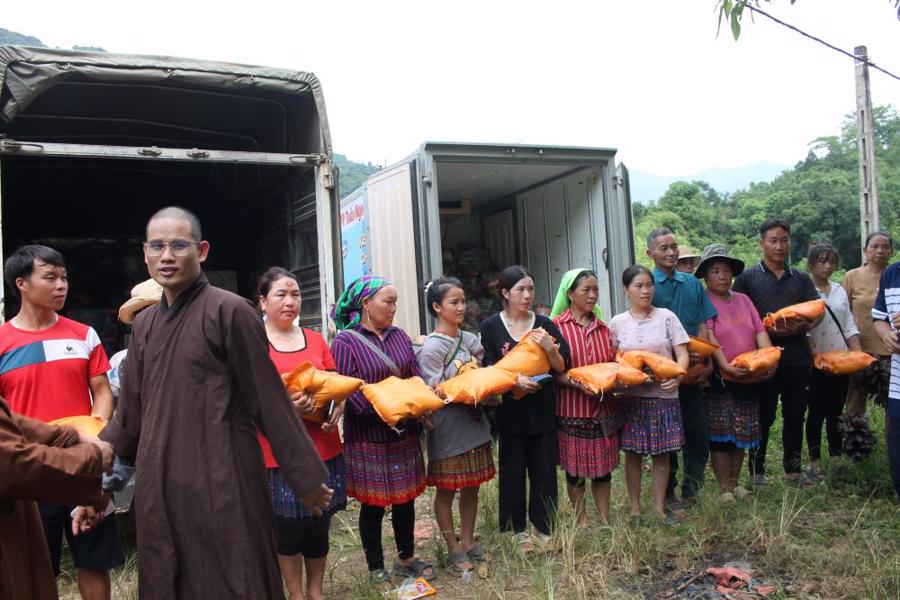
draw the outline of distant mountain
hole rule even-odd
[[[345,155],[335,153],[333,157],[336,166],[339,170],[339,190],[342,197],[346,197],[360,187],[367,177],[379,170],[379,167],[370,163],[362,163],[349,160]]]
[[[38,38],[18,33],[0,27],[0,44],[5,45],[19,45],[35,47],[47,47]]]
[[[785,170],[789,170],[792,166],[772,164],[764,161],[760,161],[752,164],[733,168],[712,168],[693,174],[681,176],[661,176],[634,170],[630,170],[631,198],[633,202],[647,203],[657,199],[665,193],[671,183],[678,181],[704,181],[710,184],[717,191],[730,193],[746,187],[751,183],[769,181],[775,178]]]

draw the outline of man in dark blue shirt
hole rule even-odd
[[[763,436],[760,445],[749,452],[748,466],[754,485],[765,485],[765,458],[769,431],[776,418],[779,396],[782,404],[783,432],[783,465],[787,480],[799,484],[807,482],[802,475],[801,458],[805,415],[809,401],[809,383],[812,370],[812,351],[806,336],[813,323],[801,319],[779,324],[779,331],[769,331],[774,344],[783,347],[783,354],[773,379],[760,384],[760,418]],[[769,219],[760,226],[760,246],[763,252],[763,259],[759,264],[747,269],[735,279],[732,290],[749,296],[761,317],[790,305],[820,298],[809,274],[792,269],[787,263],[790,252],[790,224],[783,220]]]
[[[716,311],[701,284],[693,275],[676,271],[679,254],[676,236],[668,228],[659,228],[652,231],[648,237],[648,255],[655,263],[653,274],[654,289],[653,306],[670,309],[678,318],[688,334],[708,340],[705,322],[716,316]],[[698,489],[702,485],[709,454],[709,439],[705,401],[699,385],[679,385],[679,392],[685,444],[683,449],[684,475],[681,489],[683,503],[695,502]],[[670,505],[676,500],[675,492],[678,482],[678,454],[673,452],[670,462],[670,474],[667,491],[667,500]]]

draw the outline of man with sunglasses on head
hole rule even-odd
[[[3,263],[8,291],[21,302],[18,313],[0,328],[0,395],[7,401],[12,412],[46,423],[65,417],[93,415],[109,420],[113,411],[112,395],[107,377],[109,362],[94,328],[59,315],[67,299],[68,279],[64,259],[57,250],[41,245],[26,245],[17,250]],[[107,519],[85,536],[74,538],[70,535],[73,507],[49,503],[39,503],[40,514],[54,572],[58,577],[63,537],[67,537],[76,571],[76,580],[83,600],[108,600],[111,595],[111,585],[108,571],[124,564],[124,554],[115,519]]]
[[[140,598],[144,600],[211,598],[284,598],[277,561],[274,511],[256,431],[258,426],[270,442],[283,474],[295,493],[316,515],[329,504],[332,491],[323,485],[328,474],[297,415],[270,357],[261,317],[247,300],[209,284],[200,267],[210,253],[210,244],[203,239],[199,219],[184,208],[167,207],[154,214],[147,224],[144,257],[150,276],[164,289],[160,302],[136,315],[116,415],[100,436],[113,444],[117,456],[134,463],[138,472],[135,493]]]

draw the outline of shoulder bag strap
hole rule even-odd
[[[850,346],[839,321],[829,305],[826,298],[825,307],[838,329],[849,350]]]
[[[397,363],[362,333],[353,329],[344,330],[361,342],[377,357],[386,365],[394,376],[399,377],[401,376],[401,371]]]

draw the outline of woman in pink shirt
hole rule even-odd
[[[702,259],[694,275],[705,280],[708,295],[718,315],[707,322],[710,340],[720,346],[713,357],[718,370],[709,380],[711,384],[706,393],[707,419],[710,438],[711,461],[714,474],[720,486],[722,504],[729,504],[749,494],[747,488],[737,485],[745,450],[757,447],[761,439],[758,389],[756,383],[747,382],[748,371],[731,366],[730,361],[741,353],[772,345],[755,308],[749,297],[731,290],[733,278],[744,270],[744,262],[728,256],[726,247],[721,244],[711,244],[702,251]]]

